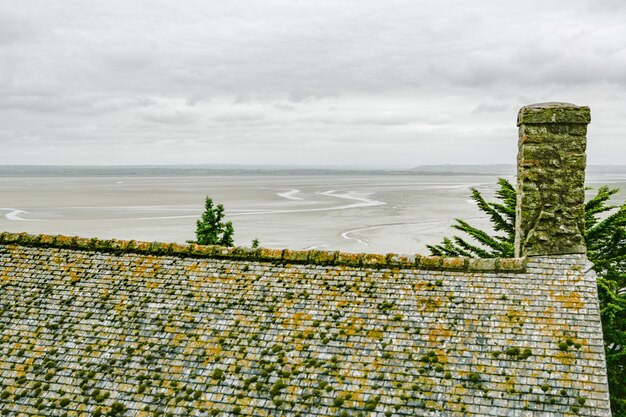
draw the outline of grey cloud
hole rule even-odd
[[[186,111],[172,109],[156,108],[151,109],[147,109],[138,113],[138,116],[143,120],[156,123],[176,125],[181,125],[193,123],[199,118],[198,114]]]
[[[403,125],[411,123],[416,123],[422,120],[418,115],[392,111],[374,111],[370,110],[362,111],[339,111],[321,116],[319,115],[311,117],[309,120],[333,125],[379,125],[384,126]]]
[[[233,103],[235,104],[239,104],[248,103],[252,101],[252,97],[248,95],[238,95],[233,99]]]
[[[419,2],[400,0],[380,2],[374,0],[295,2],[285,0],[225,2],[190,0],[177,4],[163,0],[89,2],[62,0],[53,2],[0,0],[0,125],[5,128],[0,144],[8,143],[10,136],[38,138],[70,159],[73,151],[62,139],[69,136],[72,143],[113,143],[133,149],[136,144],[156,146],[162,162],[186,160],[214,140],[235,147],[242,158],[277,164],[277,153],[264,150],[263,144],[275,143],[294,157],[307,146],[306,157],[323,162],[328,154],[360,141],[363,154],[350,157],[375,161],[382,150],[370,143],[387,143],[413,167],[425,146],[433,146],[432,137],[443,143],[436,145],[463,158],[475,151],[478,142],[503,140],[519,106],[529,102],[560,99],[593,105],[607,117],[594,131],[608,136],[626,127],[623,117],[613,108],[626,107],[626,8],[621,0],[573,0],[510,2],[487,0],[472,4],[463,1]],[[0,154],[0,163],[37,157],[18,145]],[[515,146],[492,155],[501,162],[509,162]],[[435,155],[443,159],[444,152],[432,151],[430,163]],[[181,145],[167,148],[170,139]],[[91,126],[73,131],[71,126]],[[134,155],[130,150],[125,155],[131,161]]]
[[[0,4],[0,45],[5,46],[13,44],[18,44],[41,37],[41,31],[37,25],[32,20],[32,13],[28,13],[24,11],[19,10],[19,7],[10,7],[5,4]]]
[[[35,112],[56,112],[62,107],[67,107],[67,103],[61,104],[59,99],[53,96],[40,95],[22,94],[19,95],[15,94],[13,95],[6,95],[0,98],[0,109],[5,110],[25,110]]]
[[[265,118],[266,116],[262,111],[246,110],[242,110],[234,109],[230,111],[222,111],[206,115],[211,120],[221,122],[239,122],[256,121]]]
[[[507,110],[511,107],[509,102],[504,101],[481,101],[472,112],[475,113],[492,113],[501,112]]]
[[[32,112],[55,113],[103,114],[104,113],[148,107],[156,105],[157,101],[149,97],[133,97],[80,94],[75,95],[58,93],[40,94],[24,92],[18,94],[17,93],[0,95],[0,110],[19,110]]]
[[[201,94],[192,94],[188,96],[185,102],[186,105],[190,106],[194,106],[201,103],[210,103],[211,99]]]
[[[293,111],[297,108],[296,107],[290,104],[282,103],[277,103],[273,105],[274,108],[283,111]]]

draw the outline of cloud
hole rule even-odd
[[[283,103],[277,103],[273,105],[274,108],[283,111],[293,111],[296,109],[294,105]]]
[[[410,114],[405,112],[390,110],[384,110],[367,108],[363,109],[343,109],[335,108],[334,110],[316,114],[306,120],[332,125],[358,125],[362,126],[367,125],[392,126],[397,125],[405,125],[411,123],[416,123],[422,121],[416,114]]]
[[[174,125],[181,125],[190,124],[199,119],[199,115],[191,112],[173,109],[157,108],[152,108],[141,111],[137,115],[143,120],[150,122]]]
[[[32,17],[33,13],[29,13],[17,7],[10,7],[6,4],[4,5],[0,4],[0,46],[4,46],[18,44],[36,39],[41,36],[42,32],[35,23]]]
[[[219,122],[241,122],[254,121],[262,119],[266,117],[264,113],[260,111],[248,110],[241,110],[233,109],[229,111],[219,111],[215,113],[206,116],[211,120]]]
[[[594,133],[608,139],[626,128],[621,108],[626,108],[626,25],[626,6],[619,0],[605,0],[593,3],[584,0],[508,2],[486,0],[475,4],[454,0],[426,4],[407,0],[376,1],[370,0],[295,2],[285,0],[225,2],[185,1],[181,6],[164,0],[89,2],[70,0],[56,2],[0,1],[0,124],[4,129],[0,146],[15,137],[32,137],[59,150],[59,163],[69,163],[80,157],[68,143],[97,144],[107,142],[126,146],[125,158],[144,161],[145,153],[131,151],[140,142],[143,150],[154,146],[155,163],[180,162],[216,143],[233,148],[220,154],[270,163],[281,163],[280,157],[324,162],[334,153],[361,161],[394,160],[412,167],[428,154],[424,149],[441,146],[424,163],[450,162],[444,159],[479,157],[478,146],[507,139],[519,106],[536,101],[561,100],[594,106]],[[12,140],[13,146],[0,154],[0,163],[45,160]],[[515,146],[490,153],[493,162],[511,162]],[[385,149],[396,149],[393,158],[385,156]],[[87,144],[80,161],[87,160],[89,148]],[[358,152],[345,152],[359,142]]]
[[[506,110],[510,109],[510,104],[505,101],[498,101],[490,100],[488,101],[483,101],[479,103],[473,111],[473,113],[497,113]]]

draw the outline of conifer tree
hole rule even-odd
[[[488,258],[499,257],[512,257],[514,252],[516,189],[505,179],[501,178],[497,180],[500,187],[496,192],[496,196],[500,203],[487,202],[478,190],[471,188],[471,197],[476,203],[481,211],[485,212],[489,216],[495,232],[503,232],[492,236],[488,233],[473,226],[461,219],[455,219],[456,223],[452,227],[470,236],[476,243],[471,242],[460,237],[444,238],[442,243],[438,245],[426,245],[433,255],[444,256],[455,256]]]
[[[588,259],[593,263],[597,278],[598,292],[603,331],[612,412],[614,416],[626,417],[626,336],[626,202],[620,206],[608,205],[608,200],[619,191],[602,185],[594,197],[585,203],[585,239]],[[427,246],[433,255],[493,258],[494,257],[512,257],[514,253],[516,190],[507,180],[500,178],[498,182],[499,188],[496,192],[497,202],[487,202],[476,189],[471,188],[471,196],[481,210],[489,216],[495,235],[475,227],[460,219],[456,219],[452,227],[471,237],[470,241],[457,236],[450,238],[444,238],[441,244]]]
[[[213,200],[207,196],[205,199],[205,210],[201,217],[196,224],[196,243],[204,245],[210,245],[233,246],[234,242],[233,236],[234,234],[234,229],[230,221],[226,222],[223,221],[225,215],[223,204],[218,204],[215,208],[213,205]]]

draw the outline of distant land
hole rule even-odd
[[[417,174],[430,175],[493,175],[512,176],[516,175],[516,165],[512,164],[471,165],[461,165],[445,164],[443,165],[425,165],[412,168],[411,172]],[[587,174],[626,174],[626,165],[588,165],[586,170]]]
[[[470,165],[442,164],[440,165],[423,165],[412,168],[395,170],[378,168],[319,166],[304,167],[283,165],[131,165],[109,166],[31,165],[6,165],[0,166],[0,177],[96,176],[196,176],[235,175],[494,175],[511,176],[515,175],[515,164],[496,164]],[[587,169],[587,174],[626,174],[626,165],[590,165]]]
[[[449,164],[444,164],[442,165],[428,165],[418,166],[411,169],[411,173],[426,175],[505,175],[503,176],[515,175],[516,167],[514,164],[502,164],[480,165],[475,165],[465,164],[461,165]]]

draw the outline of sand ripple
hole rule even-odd
[[[9,211],[9,213],[5,214],[5,216],[8,220],[15,221],[33,221],[35,220],[26,219],[21,217],[22,214],[27,214],[27,212],[23,210],[12,208],[0,208],[0,211]]]

